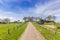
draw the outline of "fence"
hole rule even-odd
[[[9,36],[13,35],[16,36],[16,33],[18,29],[21,29],[19,28],[23,26],[21,25],[23,25],[27,22],[25,22],[21,24],[16,27],[11,28],[13,29],[9,28],[0,28],[0,29],[5,30],[3,29],[7,30],[1,34],[0,35],[0,40],[5,40],[5,38],[9,39]]]

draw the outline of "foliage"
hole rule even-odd
[[[52,16],[50,15],[46,17],[46,20],[51,21],[55,21],[56,17],[57,16]]]

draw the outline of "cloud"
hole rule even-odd
[[[50,1],[50,2],[43,4],[45,5],[40,5],[40,3],[36,4],[34,8],[29,8],[27,11],[28,13],[33,14],[34,12],[34,16],[36,13],[36,17],[38,15],[39,16],[40,14],[40,18],[41,16],[44,17],[45,17],[49,15],[52,15],[57,17],[56,20],[56,21],[60,20],[60,0],[53,0],[55,1]]]
[[[9,17],[9,18],[16,20],[16,19],[22,19],[24,16],[39,16],[39,17],[45,17],[49,15],[53,15],[57,17],[56,21],[60,20],[60,0],[50,0],[49,2],[47,0],[44,1],[44,0],[42,0],[42,1],[41,0],[38,2],[37,3],[35,3],[36,2],[36,0],[35,1],[33,1],[35,4],[33,5],[33,7],[28,7],[24,9],[24,8],[22,8],[20,7],[21,5],[20,5],[21,2],[26,1],[30,2],[31,4],[34,4],[32,3],[32,0],[0,0],[0,2],[3,6],[0,7],[0,16],[1,18],[4,18],[4,17]],[[19,5],[17,5],[18,3]],[[13,2],[11,3],[11,2]],[[3,9],[1,10],[1,9]],[[41,1],[41,2],[40,1]],[[6,11],[7,10],[7,11]]]
[[[8,11],[0,10],[0,19],[8,18],[12,20],[10,21],[22,20],[23,14],[18,14],[20,13],[16,14],[18,13]]]

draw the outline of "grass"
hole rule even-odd
[[[55,24],[56,28],[55,30],[57,30],[57,34],[59,34],[60,36],[60,23],[57,23]]]
[[[24,31],[27,25],[27,21],[26,23],[17,23],[5,24],[0,24],[0,40],[17,40],[20,35],[21,37],[21,35]]]
[[[46,39],[47,40],[60,40],[60,36],[59,36],[56,34],[55,34],[49,30],[43,27],[36,23],[33,23],[35,27],[36,27],[39,32],[41,32],[41,33]]]
[[[60,23],[58,23],[54,24],[58,27],[60,27]]]

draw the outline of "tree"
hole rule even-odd
[[[57,16],[52,16],[53,21],[55,21],[56,17]]]
[[[38,17],[36,17],[36,21],[38,22],[43,18]]]
[[[26,20],[26,17],[24,17],[23,20]]]
[[[55,21],[56,17],[57,16],[52,16],[50,15],[46,17],[46,20],[51,21]]]
[[[26,21],[27,19],[27,17],[24,17],[23,20]]]
[[[52,16],[51,18],[51,15],[50,15],[46,17],[46,20],[51,20]]]
[[[4,19],[3,20],[4,23],[9,23],[10,21],[10,19],[8,18],[6,18]]]
[[[20,22],[20,20],[17,20],[17,22]]]
[[[2,19],[0,19],[0,23],[2,23]]]

